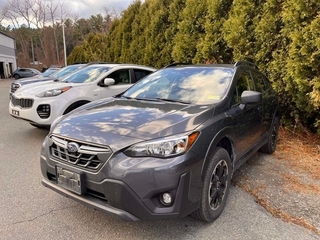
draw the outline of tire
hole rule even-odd
[[[14,77],[15,79],[19,79],[21,77],[17,74],[15,74]]]
[[[274,120],[274,121],[269,134],[267,138],[267,143],[260,148],[260,152],[266,153],[268,154],[273,154],[271,153],[275,152],[277,143],[278,135],[279,123],[279,119],[277,116]]]
[[[232,171],[230,157],[227,151],[222,148],[218,147],[210,156],[210,161],[207,165],[204,174],[204,181],[201,198],[200,207],[194,212],[191,215],[196,218],[206,222],[212,222],[216,220],[221,214],[225,207],[230,188]]]
[[[39,125],[31,123],[29,124],[32,125],[34,127],[41,129],[48,129],[51,127],[47,126]]]

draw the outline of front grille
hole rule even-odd
[[[32,99],[23,98],[19,99],[14,97],[15,96],[12,96],[11,101],[12,105],[16,106],[20,106],[22,108],[31,108],[33,105],[34,100]]]
[[[20,84],[14,83],[12,83],[11,86],[11,93],[14,93],[19,87],[20,89]]]
[[[102,147],[84,143],[68,139],[66,139],[54,136],[49,137],[51,141],[50,148],[50,153],[53,159],[58,161],[76,166],[85,169],[93,171],[99,170],[106,161],[111,157],[112,153],[111,149],[108,147]],[[69,146],[73,145],[73,149]],[[75,150],[74,146],[77,146]]]

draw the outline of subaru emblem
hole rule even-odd
[[[74,142],[71,142],[67,144],[67,147],[68,151],[73,153],[78,151],[79,147],[79,145],[78,144]]]

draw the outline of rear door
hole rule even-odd
[[[132,83],[135,83],[146,76],[152,73],[153,72],[148,70],[142,69],[132,69],[132,74],[133,78],[132,79]]]
[[[263,121],[261,130],[262,134],[267,132],[270,128],[272,122],[274,110],[275,108],[274,103],[275,97],[272,93],[271,85],[267,83],[269,82],[268,81],[264,75],[257,71],[252,70],[252,75],[255,84],[256,90],[262,93],[262,109],[263,107],[262,116],[263,118],[262,123]]]

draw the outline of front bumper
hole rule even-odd
[[[61,187],[57,186],[54,182],[47,179],[42,179],[42,183],[44,186],[49,188],[66,197],[70,198],[87,206],[103,212],[116,217],[121,217],[119,218],[128,221],[137,221],[140,220],[131,214],[122,210],[115,208],[108,204],[104,201],[88,195],[85,197],[78,195],[67,190]]]
[[[117,176],[112,174],[118,171],[118,167],[122,165],[127,160],[117,162],[117,157],[109,159],[107,163],[96,173],[91,173],[87,171],[83,170],[85,190],[83,194],[79,195],[61,187],[57,183],[55,169],[56,165],[63,166],[70,170],[79,171],[79,169],[60,162],[56,162],[41,154],[40,160],[41,164],[41,170],[44,177],[42,181],[43,185],[63,195],[81,203],[87,206],[122,219],[128,221],[165,219],[182,218],[194,211],[199,207],[200,203],[202,184],[200,175],[202,163],[201,159],[189,159],[184,155],[175,158],[174,165],[171,164],[171,168],[166,170],[155,167],[148,166],[143,170],[134,167],[131,169],[126,169],[125,173]],[[169,206],[162,205],[160,199],[160,194],[165,192],[170,192],[174,199],[173,204]],[[190,154],[194,157],[196,155]]]
[[[134,192],[125,184],[119,181],[109,180],[104,181],[103,187],[109,187],[109,192],[119,193],[120,191],[119,199],[117,199],[118,203],[123,206],[123,208],[129,210],[125,210],[118,208],[114,207],[107,201],[96,197],[89,194],[79,195],[69,191],[59,186],[53,181],[46,179],[42,179],[42,184],[47,187],[64,196],[72,199],[86,206],[105,213],[122,220],[129,221],[149,220],[162,219],[169,219],[183,217],[189,214],[190,211],[180,212],[180,208],[183,198],[187,198],[188,194],[188,189],[187,189],[190,177],[187,173],[181,176],[181,181],[178,188],[177,194],[176,196],[180,199],[175,199],[175,203],[170,209],[166,208],[171,212],[166,211],[160,212],[159,211],[155,212],[150,211],[144,204],[142,200],[138,198]],[[194,206],[188,209],[195,210],[197,205],[196,203]]]
[[[33,98],[33,103],[32,107],[28,108],[24,108],[19,106],[14,106],[10,100],[9,107],[9,112],[11,116],[19,119],[23,120],[42,126],[50,126],[55,119],[59,116],[62,115],[65,108],[65,105],[67,105],[67,102],[62,99],[63,100],[58,102],[56,98]],[[50,114],[48,118],[41,118],[38,113],[37,110],[40,105],[49,105],[50,107]],[[11,99],[12,95],[10,98]]]

